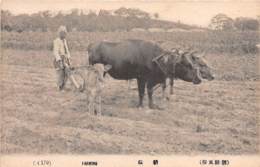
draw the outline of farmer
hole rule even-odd
[[[80,90],[80,86],[79,85],[74,78],[70,73],[72,67],[71,66],[71,59],[70,54],[66,40],[67,30],[65,26],[60,26],[58,29],[58,33],[59,37],[54,40],[53,43],[53,53],[55,57],[54,64],[57,74],[57,84],[58,88],[60,91],[63,90],[67,80],[69,78],[72,83],[73,83],[77,90]]]

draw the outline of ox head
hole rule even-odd
[[[210,81],[214,80],[214,75],[213,75],[211,67],[209,67],[206,61],[201,54],[201,56],[196,56],[195,53],[197,52],[191,52],[189,56],[191,57],[192,62],[194,65],[195,66],[199,69],[201,76],[204,79],[206,79]]]
[[[112,67],[111,65],[104,63],[103,58],[101,53],[100,55],[100,45],[98,44],[90,43],[88,46],[87,54],[88,58],[88,64],[93,65],[98,64],[102,64],[104,65],[103,76],[107,75],[106,74]]]
[[[192,61],[190,55],[189,57],[188,52],[180,52],[179,50],[175,49],[171,50],[173,51],[167,52],[167,55],[165,59],[166,59],[168,63],[168,74],[170,75],[174,75],[174,77],[176,77],[185,81],[194,83],[195,84],[200,84],[202,80],[200,73],[199,68],[195,66],[194,65]]]
[[[102,58],[100,53],[99,52],[99,46],[98,44],[90,43],[88,46],[87,53],[89,64],[92,65],[98,63],[102,63],[101,60],[102,62]]]

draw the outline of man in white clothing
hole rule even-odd
[[[70,79],[70,80],[78,90],[80,87],[77,83],[73,76],[70,74],[71,68],[71,58],[67,43],[66,39],[67,31],[66,27],[64,26],[60,26],[58,30],[58,33],[59,37],[54,40],[53,43],[53,53],[55,58],[54,62],[54,66],[57,72],[57,78],[58,76],[57,83],[58,89],[61,91],[64,87],[68,78]]]

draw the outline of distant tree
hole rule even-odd
[[[57,30],[60,25],[64,25],[66,23],[65,19],[65,15],[60,11],[50,20],[49,27],[52,31],[57,31]]]
[[[120,7],[122,8],[117,9],[114,13],[120,16],[128,17],[132,17],[143,18],[150,19],[150,17],[149,13],[146,12],[138,9],[130,8]]]
[[[42,21],[41,26],[42,24],[41,29],[44,33],[45,32],[50,30],[51,26],[50,26],[52,22],[52,17],[51,19],[52,15],[51,11],[47,10],[45,11],[43,11],[42,14],[42,18],[41,23]]]
[[[120,8],[114,11],[114,13],[120,16],[128,16],[127,8],[123,7]]]
[[[224,14],[220,13],[221,14],[218,14],[212,18],[210,23],[209,28],[213,29],[214,30],[233,30],[234,28],[234,24],[233,26],[234,22],[233,19]]]
[[[39,12],[42,17],[45,18],[50,18],[51,16],[51,11],[47,10],[45,11]]]
[[[241,30],[239,31],[253,30],[255,31],[259,29],[259,24],[258,20],[253,18],[239,17],[240,18],[236,18],[234,22],[234,27],[235,25],[236,29]]]
[[[13,20],[14,20],[12,27],[13,29],[14,30],[18,32],[29,31],[31,28],[32,30],[33,25],[32,27],[32,22],[33,22],[31,17],[29,16],[31,15],[25,14],[19,14],[21,15],[14,16]]]
[[[1,29],[9,32],[12,31],[12,27],[9,25],[3,25],[5,26],[1,27]]]
[[[41,31],[46,32],[51,26],[50,27],[51,20],[51,18],[52,20],[51,15],[49,11],[40,11],[40,12],[32,14],[29,18],[30,20],[28,24],[29,24],[29,30],[34,31]],[[28,30],[28,27],[25,29]],[[23,19],[26,20],[26,18]]]
[[[154,18],[158,19],[159,18],[159,14],[158,13],[154,13]]]
[[[1,29],[4,30],[8,31],[12,31],[12,15],[10,11],[6,10],[1,10]]]
[[[71,9],[71,11],[70,15],[77,16],[79,16],[80,15],[82,11],[80,9],[74,8],[75,9]]]
[[[72,9],[70,14],[65,15],[64,18],[64,25],[66,25],[68,30],[68,31],[72,31],[73,28],[77,27],[81,24],[80,15],[81,11],[78,9]]]
[[[115,10],[113,14],[107,10],[100,10],[98,14],[94,11],[89,11],[76,9],[72,9],[69,13],[62,12],[62,11],[57,12],[52,12],[48,10],[42,11],[36,13],[30,14],[26,14],[12,15],[9,11],[5,10],[1,10],[1,26],[2,30],[11,31],[23,32],[24,31],[56,31],[60,25],[64,25],[68,27],[68,31],[128,31],[134,28],[140,28],[144,29],[153,28],[171,28],[176,27],[183,28],[187,28],[191,27],[182,23],[176,23],[168,21],[164,21],[157,19],[151,19],[151,15],[148,13],[139,9],[131,8],[125,8],[123,7]],[[152,14],[153,18],[159,18],[159,13]]]
[[[95,11],[91,11],[88,13],[88,17],[96,17],[97,15]]]
[[[98,16],[106,16],[110,15],[110,12],[107,10],[103,10],[102,8],[99,12]]]

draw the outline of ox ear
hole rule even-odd
[[[185,56],[189,54],[189,52],[188,51],[184,51],[180,54],[183,56]]]
[[[178,49],[178,54],[180,55],[184,55],[185,53],[186,52],[180,49]]]

